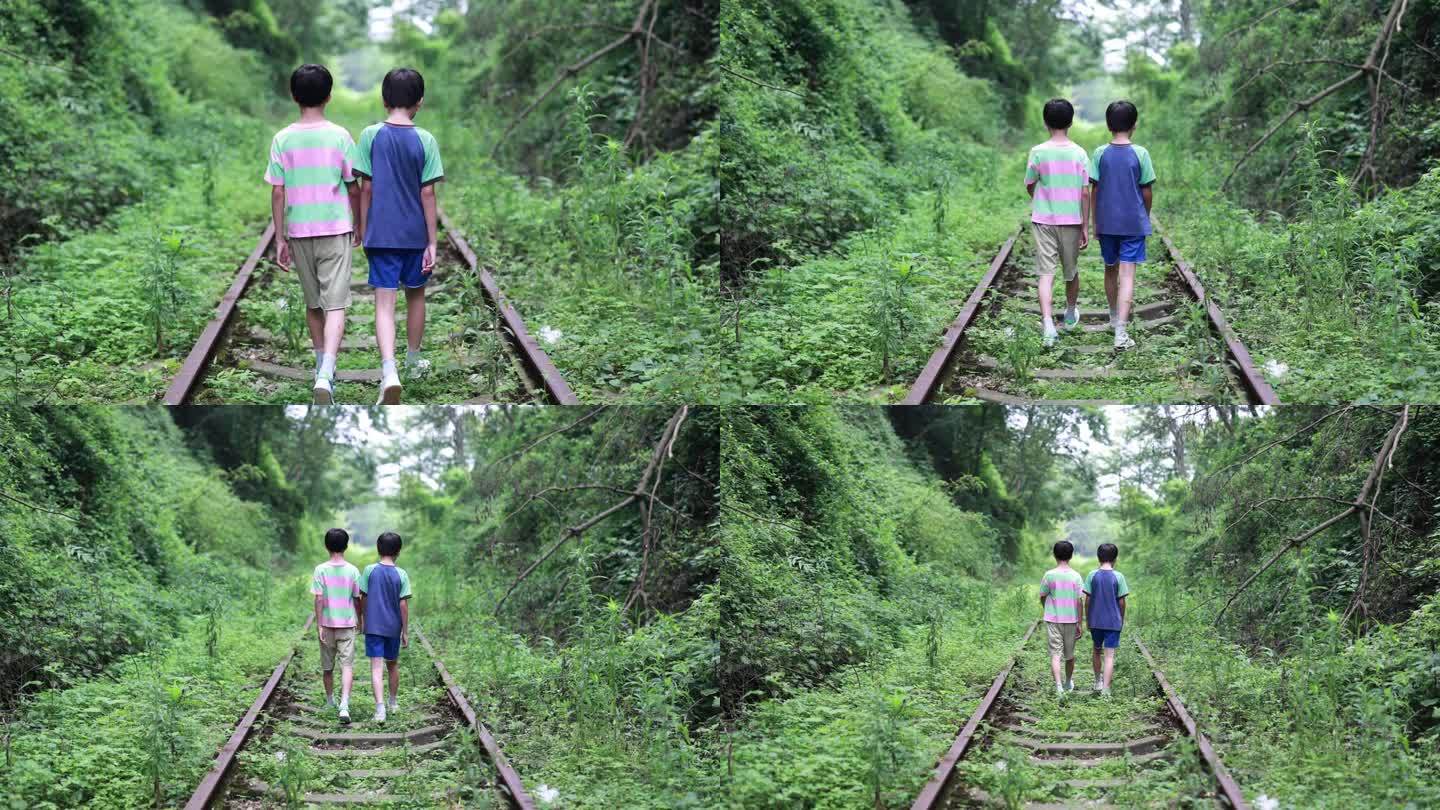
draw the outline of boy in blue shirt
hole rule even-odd
[[[1132,348],[1134,343],[1127,333],[1127,324],[1132,304],[1136,265],[1146,260],[1145,248],[1146,238],[1151,232],[1149,216],[1152,204],[1152,187],[1156,178],[1149,152],[1131,141],[1138,119],[1138,111],[1130,101],[1112,102],[1106,109],[1107,128],[1113,133],[1111,142],[1097,148],[1092,154],[1089,175],[1093,187],[1093,219],[1105,268],[1105,286],[1116,350]]]
[[[387,532],[377,537],[377,550],[380,556],[379,562],[369,565],[361,575],[359,585],[361,594],[360,605],[365,633],[365,651],[371,662],[371,679],[376,701],[375,721],[385,723],[387,713],[398,710],[397,698],[399,677],[398,662],[399,649],[408,646],[409,600],[412,595],[409,576],[394,563],[402,545],[401,537],[393,532]],[[387,702],[382,691],[382,659],[388,671],[389,693]]]
[[[1125,576],[1113,568],[1118,555],[1118,547],[1110,543],[1100,544],[1097,550],[1100,567],[1089,574],[1084,583],[1085,611],[1093,642],[1093,670],[1095,677],[1094,689],[1104,696],[1109,697],[1115,659],[1126,610],[1126,597],[1129,591]]]
[[[361,178],[360,227],[369,267],[369,283],[375,291],[377,345],[382,358],[380,404],[400,404],[401,386],[395,363],[395,305],[399,287],[404,285],[407,305],[407,377],[414,379],[423,375],[431,365],[419,355],[425,320],[425,286],[434,268],[437,249],[437,204],[434,184],[445,180],[438,145],[430,133],[412,123],[424,100],[424,79],[417,71],[401,67],[388,72],[382,81],[382,95],[388,118],[365,129],[356,147],[353,172]]]

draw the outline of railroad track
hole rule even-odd
[[[401,655],[400,709],[382,725],[371,721],[373,701],[367,658],[357,654],[351,705],[353,724],[341,726],[334,711],[317,707],[321,693],[318,662],[311,632],[313,615],[305,624],[296,647],[279,662],[186,804],[186,810],[226,807],[246,810],[287,806],[290,798],[307,805],[492,806],[484,800],[522,810],[533,810],[534,804],[518,775],[418,627],[411,628],[425,655],[412,646]],[[340,689],[338,670],[335,688]]]
[[[1243,794],[1141,640],[1133,636],[1135,648],[1119,650],[1110,699],[1093,694],[1089,640],[1083,634],[1076,651],[1075,691],[1060,700],[1055,694],[1045,644],[1027,644],[1041,623],[1036,622],[1027,630],[1016,653],[1001,670],[912,805],[912,810],[1018,805],[1028,810],[1062,810],[1069,807],[1106,808],[1144,806],[1146,796],[1170,807],[1176,795],[1203,783],[1197,798],[1237,810],[1248,810]],[[1047,801],[1025,801],[1026,792],[1044,794]],[[975,749],[982,753],[962,762]],[[1133,655],[1138,648],[1144,663]]]
[[[442,210],[438,218],[445,237],[427,293],[426,354],[436,366],[427,379],[405,385],[406,402],[436,401],[478,403],[510,401],[576,404],[577,398],[468,243]],[[273,250],[274,228],[266,227],[166,391],[164,404],[215,403],[238,399],[226,393],[236,386],[259,393],[261,398],[309,401],[313,362],[297,281],[266,259]],[[379,379],[379,357],[375,347],[373,309],[363,263],[356,266],[351,286],[354,297],[336,373],[336,401],[372,402]],[[405,347],[404,296],[397,305],[397,353]]]
[[[903,405],[970,398],[1016,405],[1037,401],[1074,404],[1109,404],[1127,401],[1222,401],[1242,399],[1252,404],[1278,404],[1279,400],[1217,304],[1205,294],[1204,286],[1153,217],[1154,230],[1165,251],[1139,266],[1130,329],[1138,347],[1122,352],[1113,351],[1098,244],[1081,253],[1080,326],[1062,333],[1052,350],[1039,349],[1039,310],[1035,275],[1024,224],[1003,244],[905,397]],[[1064,311],[1064,279],[1058,274],[1055,287],[1056,317]]]

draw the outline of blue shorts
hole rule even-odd
[[[369,266],[368,284],[376,289],[397,289],[402,284],[408,288],[420,288],[425,286],[428,276],[422,272],[424,250],[380,248],[367,248],[365,252]]]
[[[1099,241],[1102,259],[1105,265],[1110,266],[1120,262],[1133,263],[1142,263],[1146,261],[1146,236],[1119,236],[1100,234],[1097,237]]]
[[[388,637],[366,633],[365,638],[365,652],[367,658],[384,658],[388,661],[398,660],[401,641],[399,637]]]
[[[1097,650],[1104,648],[1114,649],[1118,648],[1121,634],[1121,630],[1093,629],[1090,630],[1094,647]],[[369,636],[367,636],[367,654],[369,647]]]

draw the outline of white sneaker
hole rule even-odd
[[[1100,694],[1104,698],[1111,698],[1111,690],[1107,687],[1102,689]]]
[[[343,724],[349,724],[351,721],[348,705],[349,704],[341,703],[338,710],[338,715],[339,721]]]
[[[1101,680],[1097,679],[1093,684],[1093,691],[1098,692],[1102,692],[1104,688],[1103,684]]]
[[[387,702],[387,706],[386,707],[388,712],[393,713],[398,712],[398,701],[395,697],[391,697]]]
[[[398,375],[394,372],[382,375],[381,389],[377,405],[400,405],[402,388]]]
[[[1057,682],[1055,685],[1057,696],[1064,697],[1066,693],[1064,686],[1062,683]]]
[[[431,361],[422,357],[412,362],[407,359],[405,363],[405,378],[408,380],[418,380],[423,378],[429,374],[432,368]]]
[[[1079,315],[1078,308],[1072,309],[1067,308],[1062,319],[1061,328],[1065,330],[1073,330],[1079,326]]]
[[[333,383],[331,379],[323,376],[316,376],[313,387],[313,400],[314,404],[329,404],[333,403]]]
[[[1124,350],[1134,348],[1136,344],[1132,338],[1124,331],[1118,329],[1115,333],[1113,345],[1115,350]]]
[[[376,704],[376,708],[374,718],[375,722],[382,724],[386,721],[386,708],[384,704]]]
[[[1043,324],[1042,343],[1044,347],[1049,348],[1055,344],[1058,335],[1053,321]]]
[[[327,711],[336,707],[337,705],[332,696],[327,696],[323,708]]]
[[[1065,692],[1073,692],[1075,687],[1074,688],[1073,680],[1067,680],[1065,684]]]

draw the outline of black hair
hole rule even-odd
[[[391,532],[386,532],[378,536],[376,545],[379,555],[383,557],[394,557],[398,555],[402,546],[402,539],[397,533]]]
[[[1120,100],[1107,105],[1105,116],[1108,129],[1112,132],[1127,132],[1134,129],[1138,120],[1138,110],[1132,102]]]
[[[344,529],[338,528],[332,528],[326,532],[324,539],[325,546],[331,553],[339,553],[345,551],[348,545],[349,539],[349,535]]]
[[[1055,98],[1046,102],[1043,108],[1043,118],[1047,127],[1053,130],[1062,130],[1067,129],[1073,124],[1074,112],[1073,106],[1067,99]]]
[[[1096,553],[1098,560],[1102,563],[1114,563],[1118,556],[1118,550],[1117,546],[1111,543],[1104,543],[1099,546]]]
[[[316,64],[303,64],[292,73],[290,81],[290,88],[293,99],[302,107],[311,108],[321,106],[331,96],[333,81],[331,74],[324,66]]]
[[[389,109],[414,107],[423,99],[425,91],[423,76],[419,72],[409,68],[394,68],[385,75],[382,82],[382,97],[385,107]]]
[[[1057,561],[1067,561],[1072,558],[1074,549],[1072,544],[1068,541],[1061,540],[1053,545],[1053,555]]]

